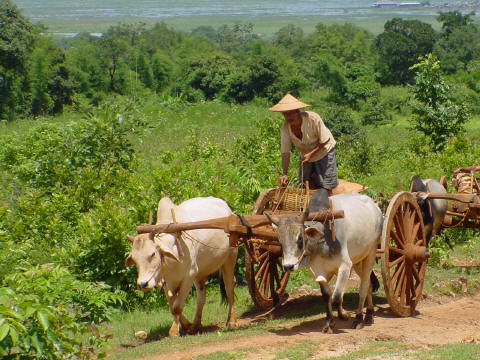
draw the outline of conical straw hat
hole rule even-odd
[[[311,106],[307,104],[300,101],[293,96],[287,93],[278,103],[270,108],[269,109],[270,111],[279,112],[285,112],[298,109],[304,108],[309,106]]]

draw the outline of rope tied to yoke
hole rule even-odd
[[[245,239],[250,239],[252,236],[252,229],[250,225],[246,219],[245,218],[245,217],[239,214],[237,214],[237,217],[242,225],[246,227],[247,231],[247,234],[240,236]]]

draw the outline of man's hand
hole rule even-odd
[[[303,157],[301,161],[302,164],[306,162],[309,162],[313,154],[313,152],[308,152],[310,153],[306,153]]]
[[[283,175],[278,178],[278,186],[281,187],[285,187],[287,184],[288,177],[287,175]]]
[[[328,138],[325,142],[321,143],[311,151],[305,154],[302,159],[301,162],[302,164],[310,161],[311,157],[324,147],[330,140],[330,138]]]

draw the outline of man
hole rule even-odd
[[[288,178],[288,171],[290,160],[291,143],[298,149],[301,154],[301,162],[299,170],[299,182],[303,183],[308,180],[310,188],[325,188],[331,194],[332,189],[338,185],[337,169],[335,149],[335,141],[329,129],[326,127],[321,118],[317,113],[309,111],[301,112],[300,109],[311,106],[300,101],[291,95],[287,93],[279,102],[268,110],[283,113],[285,120],[281,128],[281,151],[283,175],[278,180],[278,186],[286,186]]]

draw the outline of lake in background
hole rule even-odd
[[[48,26],[52,32],[67,31],[89,31],[94,32],[103,31],[110,25],[120,22],[129,22],[142,21],[150,24],[163,21],[182,30],[188,30],[201,25],[218,26],[222,24],[249,21],[253,23],[255,32],[259,29],[266,34],[275,32],[287,23],[294,23],[304,27],[308,24],[306,31],[313,30],[314,24],[321,22],[352,22],[368,28],[374,32],[378,30],[373,28],[383,24],[386,20],[395,17],[412,18],[432,22],[439,11],[449,11],[449,8],[439,8],[445,1],[433,0],[429,3],[435,7],[404,7],[372,8],[371,5],[376,1],[362,0],[305,0],[301,1],[273,0],[256,1],[250,0],[198,0],[194,1],[184,0],[67,0],[14,0],[25,15],[34,21],[40,21]]]

